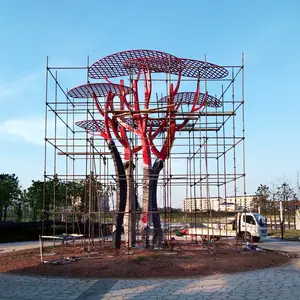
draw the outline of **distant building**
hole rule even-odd
[[[230,202],[235,203],[236,207],[236,210],[241,210],[245,209],[250,210],[252,205],[253,199],[256,196],[254,195],[248,195],[246,196],[234,196],[226,197],[226,202]]]
[[[191,212],[196,210],[201,211],[212,210],[219,211],[228,211],[241,210],[245,209],[250,210],[254,195],[249,195],[247,196],[231,196],[224,198],[220,197],[198,198],[187,198],[183,200],[183,210],[187,212]]]
[[[236,210],[236,206],[235,203],[229,202],[224,202],[220,204],[220,211],[234,211]]]
[[[220,202],[224,202],[225,201],[221,198],[215,197],[211,197],[209,198],[188,198],[184,199],[183,204],[183,210],[187,212],[195,211],[196,210],[200,211],[211,210],[219,210],[219,208]]]

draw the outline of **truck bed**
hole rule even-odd
[[[189,228],[189,235],[196,236],[196,235],[199,236],[203,235],[207,236],[209,235],[227,237],[235,237],[237,233],[235,230],[221,229],[212,228],[206,227],[207,228],[196,227],[193,227]]]

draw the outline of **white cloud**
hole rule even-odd
[[[4,99],[9,98],[15,95],[15,91],[10,88],[0,85],[0,100]]]
[[[12,119],[8,120],[1,124],[0,125],[0,135],[7,135],[17,137],[28,142],[33,143],[39,145],[44,145],[44,119],[40,117],[26,117],[28,118]]]
[[[4,136],[7,138],[13,139],[17,141],[21,139],[23,141],[37,145],[44,146],[45,129],[45,120],[43,116],[36,116],[28,116],[20,118],[16,118],[10,119],[0,124],[0,136]],[[65,128],[62,122],[57,122],[56,127],[55,126],[55,122],[53,117],[48,116],[47,127],[48,136],[52,136],[52,135],[56,129],[57,136],[63,137],[65,132]]]
[[[0,101],[3,100],[9,99],[16,96],[24,95],[25,93],[28,94],[28,92],[35,92],[40,91],[44,88],[41,84],[41,80],[43,77],[41,73],[42,72],[32,72],[23,76],[10,80],[11,81],[0,80]]]

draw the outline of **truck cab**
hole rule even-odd
[[[245,213],[239,213],[237,214],[238,228],[237,228],[239,236],[240,236],[246,241],[251,241],[252,237],[254,242],[258,242],[261,238],[263,238],[267,236],[267,224],[265,219],[261,214],[257,213],[254,213],[249,212]]]

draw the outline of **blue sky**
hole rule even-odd
[[[16,173],[26,188],[32,179],[42,179],[43,169],[43,155],[45,83],[45,64],[47,54],[52,65],[84,65],[89,54],[91,62],[109,54],[128,49],[154,49],[168,52],[181,57],[200,59],[207,55],[209,61],[222,65],[241,64],[241,52],[245,53],[246,144],[247,160],[247,192],[252,194],[260,183],[279,184],[284,178],[295,184],[297,173],[300,169],[298,150],[300,146],[298,135],[300,124],[299,114],[300,108],[299,90],[300,48],[300,2],[296,0],[284,1],[225,1],[219,0],[203,1],[199,0],[183,1],[68,1],[10,1],[2,0],[0,14],[0,34],[1,38],[0,61],[0,172]]]

